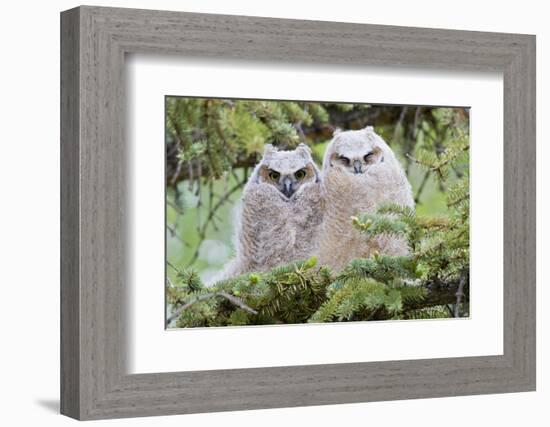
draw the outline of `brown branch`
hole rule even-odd
[[[171,316],[167,318],[166,322],[167,326],[169,325],[183,313],[187,309],[196,303],[202,301],[215,297],[221,297],[225,299],[234,305],[252,314],[258,314],[258,312],[244,303],[241,299],[228,293],[224,291],[220,291],[218,292],[213,292],[200,295],[196,297],[192,300],[186,303],[173,312]]]
[[[464,287],[466,283],[466,276],[462,275],[460,279],[458,288],[455,294],[456,298],[456,302],[454,314],[455,317],[459,317],[460,311],[460,305],[464,296]]]
[[[414,120],[412,126],[409,130],[409,142],[406,146],[406,152],[411,154],[414,150],[415,146],[417,142],[418,128],[422,110],[422,107],[418,107],[415,109]],[[410,173],[411,161],[407,155],[405,158],[406,163],[405,172],[408,177]]]
[[[185,247],[190,247],[190,245],[188,242],[184,241],[182,237],[179,235],[175,225],[171,225],[167,224],[166,227],[170,233],[170,237],[173,237],[180,241]]]
[[[438,280],[426,283],[422,286],[427,290],[425,297],[419,301],[408,301],[403,304],[404,311],[417,310],[440,305],[453,304],[457,304],[457,295],[459,291],[461,294],[461,298],[467,298],[469,291],[469,285],[467,275],[460,276],[462,277],[446,282]]]
[[[395,125],[391,143],[395,143],[397,139],[397,135],[399,130],[402,126],[408,107],[404,106],[402,109],[400,114],[398,120]]]
[[[184,212],[183,211],[178,205],[173,202],[169,200],[167,200],[167,204],[176,211],[176,213],[183,215]]]
[[[187,265],[188,267],[192,265],[197,259],[199,254],[199,250],[202,242],[205,238],[207,228],[219,208],[228,200],[231,195],[241,188],[244,184],[244,182],[239,182],[222,196],[210,211],[205,221],[200,229],[198,230],[199,242],[196,246],[196,249]]]
[[[421,195],[427,182],[429,177],[431,173],[431,171],[427,170],[424,175],[420,185],[414,198],[414,202],[417,204],[419,203]]]
[[[258,312],[247,305],[239,298],[228,293],[224,291],[219,291],[216,295],[223,297],[235,305],[244,310],[252,314],[257,314]]]
[[[177,163],[171,163],[169,158],[167,166],[166,183],[172,187],[182,180],[193,180],[197,178],[195,171],[192,170],[190,161],[184,161],[182,166],[177,176],[177,178],[173,179],[176,173]],[[256,153],[251,155],[243,155],[238,157],[234,163],[232,163],[232,169],[249,168],[253,168],[257,163],[257,157]],[[201,170],[208,170],[208,168],[203,164],[201,164]]]

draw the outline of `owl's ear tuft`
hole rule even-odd
[[[369,126],[365,126],[362,130],[367,133],[374,133],[374,129],[373,126],[367,125]]]
[[[365,135],[366,139],[372,142],[376,141],[376,140],[378,136],[375,132],[373,126],[367,126],[362,129],[363,134]]]
[[[302,143],[300,143],[295,150],[297,154],[299,154],[302,158],[307,159],[309,159],[311,156],[311,150],[306,144]]]
[[[310,148],[305,144],[302,141],[295,149],[294,151],[302,157],[311,157],[311,148]]]
[[[278,151],[276,147],[275,147],[271,144],[266,144],[264,147],[264,157],[269,157]]]

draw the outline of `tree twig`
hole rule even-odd
[[[228,200],[231,195],[241,188],[244,184],[243,182],[239,182],[220,198],[209,213],[205,221],[202,225],[200,229],[198,229],[199,241],[196,246],[196,249],[187,265],[188,267],[192,265],[196,260],[198,258],[200,246],[205,237],[207,227],[216,213],[219,208]]]
[[[401,111],[398,120],[395,125],[392,139],[391,143],[395,143],[397,136],[398,131],[402,126],[403,121],[408,108],[407,106],[404,106]]]
[[[221,296],[225,298],[232,303],[242,309],[252,314],[257,314],[258,312],[244,303],[241,299],[228,293],[224,291],[220,291],[215,295],[220,296]]]
[[[431,171],[429,170],[427,171],[426,171],[424,175],[420,185],[414,198],[415,203],[418,204],[422,193],[426,184],[431,173]]]
[[[166,262],[168,266],[172,268],[176,273],[180,273],[180,270],[169,261],[167,260]]]
[[[230,294],[224,291],[220,291],[218,292],[213,292],[199,295],[192,300],[186,303],[174,311],[170,317],[169,317],[166,322],[168,326],[184,312],[187,309],[197,302],[209,299],[215,297],[220,297],[224,298],[236,306],[252,314],[258,314],[258,312],[244,303],[241,299]]]
[[[460,307],[464,293],[464,287],[466,283],[466,278],[464,274],[462,274],[459,283],[458,288],[455,294],[456,296],[456,302],[454,314],[454,317],[460,317]]]
[[[468,291],[468,282],[467,277],[462,276],[458,279],[447,281],[442,281],[438,280],[426,283],[422,285],[426,290],[426,294],[423,299],[404,302],[403,306],[404,312],[414,310],[431,307],[439,305],[455,304],[457,300],[457,294],[463,280],[461,291],[462,293],[462,297],[467,299]]]

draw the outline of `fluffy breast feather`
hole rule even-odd
[[[324,221],[321,228],[321,234],[319,246],[319,262],[328,265],[335,269],[340,269],[355,258],[369,257],[375,252],[385,253],[389,255],[405,255],[409,251],[404,239],[398,237],[381,235],[370,239],[352,226],[351,217],[362,213],[375,211],[380,204],[391,202],[406,206],[414,206],[414,202],[411,187],[401,166],[389,148],[385,146],[384,161],[371,167],[363,174],[353,175],[341,169],[324,165],[322,183],[322,192],[325,202],[325,210]]]

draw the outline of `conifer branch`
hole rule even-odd
[[[231,295],[224,291],[220,291],[218,292],[214,292],[202,294],[197,296],[190,301],[184,304],[174,311],[171,316],[167,320],[167,325],[171,324],[174,320],[178,318],[185,310],[189,308],[196,303],[205,300],[215,297],[222,297],[224,298],[236,306],[252,314],[258,314],[258,312],[252,308],[246,305],[242,300],[235,296]]]
[[[199,241],[188,265],[192,268],[198,258],[198,249],[211,227],[216,227],[220,209],[246,182],[249,169],[255,165],[265,143],[273,143],[282,148],[293,148],[302,140],[312,146],[329,140],[334,127],[357,128],[377,121],[377,129],[393,144],[397,139],[402,146],[396,153],[406,153],[407,174],[412,162],[424,170],[417,185],[416,200],[421,197],[431,176],[436,176],[439,191],[444,191],[446,211],[438,216],[420,216],[414,209],[393,205],[380,206],[376,211],[359,213],[350,223],[368,239],[385,234],[399,236],[409,244],[410,255],[399,257],[380,254],[354,260],[340,271],[333,271],[311,259],[279,266],[269,271],[249,273],[205,287],[196,271],[171,264],[170,279],[166,282],[168,303],[174,309],[168,321],[183,327],[394,319],[434,318],[465,315],[468,311],[469,296],[469,176],[464,154],[469,150],[468,134],[461,126],[454,109],[419,107],[415,109],[344,104],[322,104],[295,102],[240,101],[174,98],[167,101],[167,185],[173,189],[174,200],[170,208],[176,219],[169,227],[170,236],[178,237],[178,222],[188,208],[179,181],[187,180],[193,198],[197,198],[197,215],[200,219],[194,238]],[[222,176],[230,177],[214,189],[213,180],[219,183]]]

